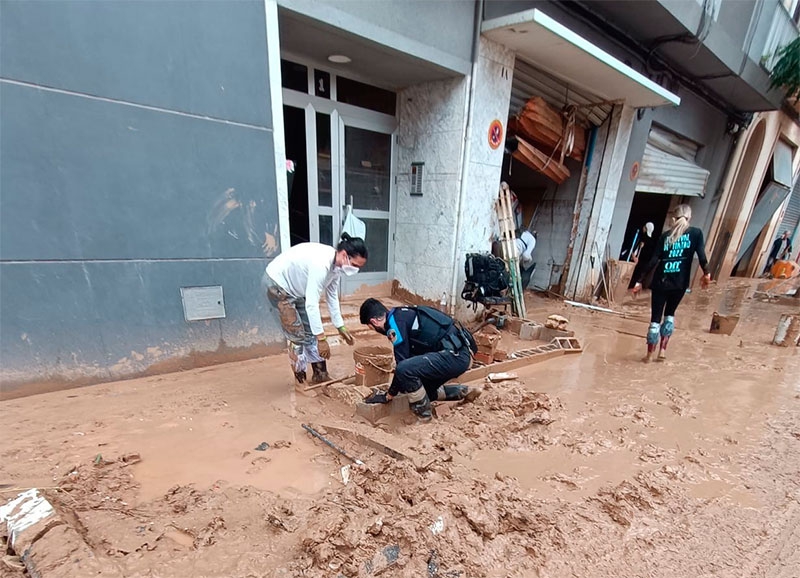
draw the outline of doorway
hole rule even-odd
[[[285,147],[287,160],[292,162],[294,166],[294,171],[287,171],[287,176],[289,211],[290,241],[292,246],[304,242],[310,242],[308,188],[307,153],[305,113],[302,109],[284,105],[283,109],[285,129]]]
[[[635,192],[627,224],[623,243],[620,255],[620,260],[628,260],[633,246],[641,241],[641,230],[648,221],[654,224],[653,239],[658,239],[663,230],[672,201],[673,197],[668,195],[640,192]]]
[[[343,287],[347,292],[363,284],[379,284],[392,278],[394,226],[394,151],[396,120],[391,116],[329,99],[284,88],[284,105],[285,139],[287,159],[295,162],[295,172],[288,177],[291,184],[289,193],[290,233],[292,244],[308,241],[336,246],[341,234],[344,220],[349,211],[366,225],[365,241],[369,250],[369,260],[360,273],[343,281]]]
[[[631,280],[630,287],[632,287],[636,279],[640,279],[645,272],[645,268],[647,264],[657,247],[657,242],[664,229],[668,214],[674,198],[672,195],[642,192],[635,192],[627,224],[623,243],[620,255],[620,260],[627,261],[633,261],[632,251],[643,242]],[[654,227],[652,237],[648,237],[641,232],[647,222],[653,223]],[[649,287],[649,279],[643,279],[643,284]]]

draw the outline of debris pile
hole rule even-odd
[[[515,480],[479,480],[467,475],[454,481],[454,465],[439,462],[421,473],[410,463],[384,457],[372,465],[353,469],[350,483],[314,506],[315,527],[303,541],[301,554],[293,569],[311,577],[335,576],[362,577],[378,575],[391,566],[387,575],[402,577],[488,576],[499,568],[507,568],[508,559],[516,560],[513,576],[530,575],[537,562],[537,553],[542,542],[551,540],[557,531],[551,514],[546,513],[540,504],[525,497]]]

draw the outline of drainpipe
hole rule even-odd
[[[456,207],[456,217],[455,237],[453,248],[452,262],[454,266],[450,294],[449,313],[454,317],[456,306],[456,300],[458,293],[458,280],[460,268],[459,253],[459,242],[462,225],[462,208],[467,189],[468,160],[471,154],[472,120],[471,116],[476,88],[475,79],[477,75],[479,47],[484,4],[484,0],[478,0],[476,4],[472,53],[472,66],[468,86],[468,93],[465,106],[466,122],[464,144],[462,151],[459,194]]]

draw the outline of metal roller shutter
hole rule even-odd
[[[794,234],[800,222],[800,174],[795,182],[784,216],[779,229],[779,233],[787,230]]]
[[[560,80],[517,57],[515,61],[510,108],[510,115],[518,113],[524,105],[531,97],[539,96],[558,110],[563,109],[567,104],[584,105],[599,102],[603,100],[587,93],[577,91]],[[594,125],[600,126],[611,113],[613,104],[607,103],[592,107],[582,108],[579,114]]]
[[[710,173],[693,162],[698,150],[697,144],[654,125],[649,134],[641,164],[635,191],[670,195],[703,197]]]

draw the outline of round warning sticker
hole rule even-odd
[[[632,165],[630,173],[630,181],[634,181],[638,178],[640,166],[639,162],[637,161]]]
[[[494,151],[501,146],[503,139],[503,125],[499,119],[494,119],[491,123],[489,127],[488,136],[488,141],[490,146]]]

